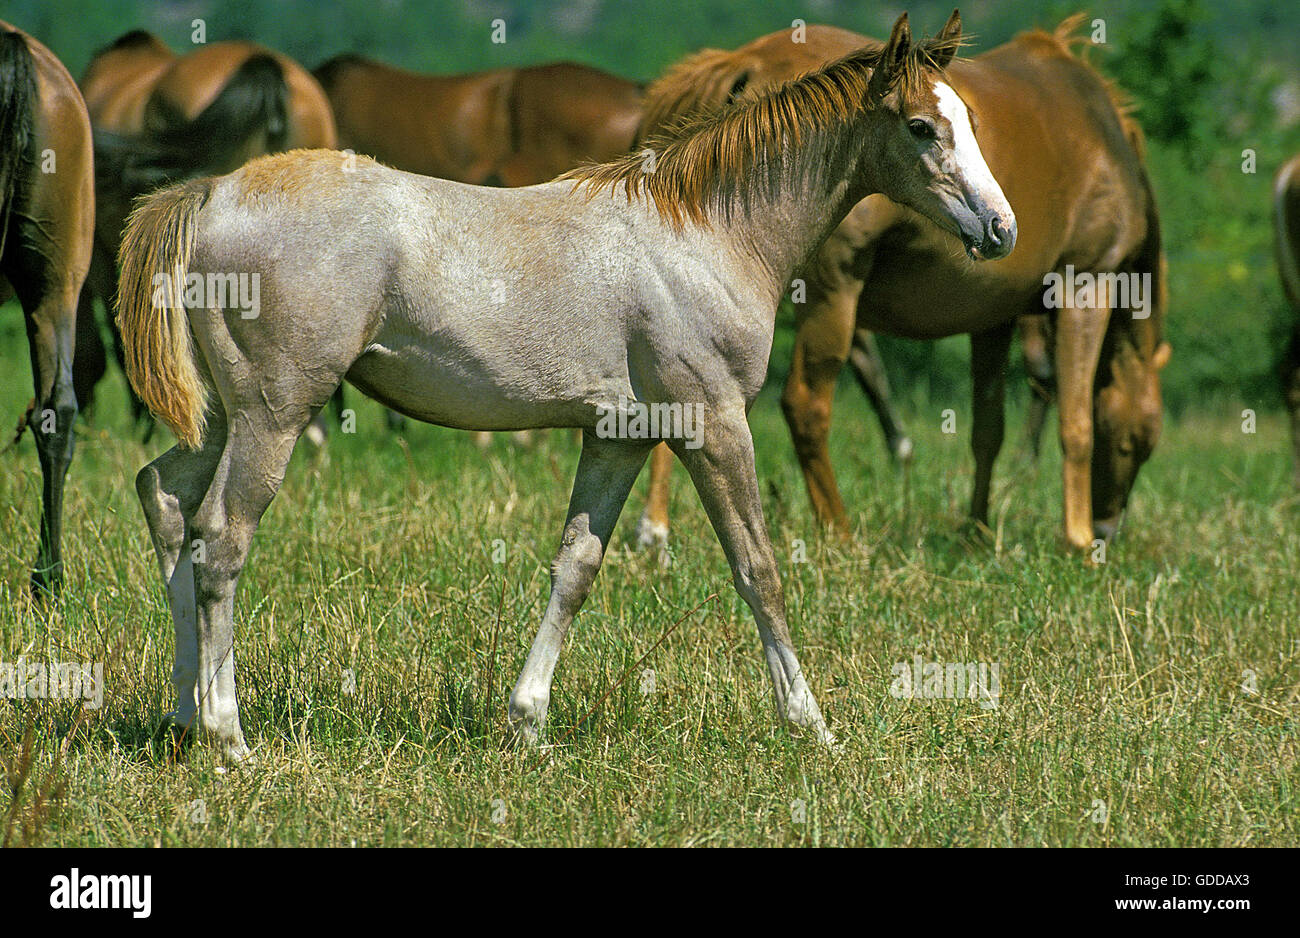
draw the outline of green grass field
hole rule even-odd
[[[416,425],[392,437],[377,407],[353,392],[358,432],[334,436],[325,459],[301,450],[255,541],[236,604],[241,715],[256,761],[227,773],[204,747],[175,754],[159,723],[171,703],[172,626],[131,479],[170,439],[142,447],[130,435],[116,373],[92,421],[82,424],[66,509],[67,591],[53,609],[34,608],[26,595],[41,481],[30,436],[0,458],[0,661],[102,661],[107,689],[102,709],[84,712],[75,701],[0,701],[0,753],[9,775],[0,797],[3,839],[50,845],[1294,845],[1297,841],[1300,662],[1300,501],[1292,490],[1281,415],[1262,415],[1256,435],[1241,433],[1239,412],[1205,413],[1172,423],[1139,480],[1126,525],[1104,564],[1091,567],[1059,550],[1059,459],[1053,444],[1036,470],[1015,459],[1021,417],[1013,411],[996,481],[992,543],[972,546],[961,534],[971,472],[965,398],[908,413],[918,450],[908,486],[886,459],[861,394],[843,386],[831,452],[856,524],[851,543],[823,535],[813,521],[772,385],[752,412],[768,524],[782,565],[793,632],[805,669],[843,749],[832,754],[779,728],[755,628],[684,473],[675,476],[673,552],[669,569],[627,549],[644,497],[644,478],[623,515],[616,542],[561,657],[549,719],[550,750],[521,754],[506,745],[505,700],[539,621],[578,452],[569,433],[554,433],[529,451],[499,439],[485,456],[461,433]],[[896,699],[891,667],[919,655],[926,661],[998,664],[999,701]],[[12,306],[0,310],[0,418],[7,433],[31,394],[20,320]],[[939,411],[951,405],[960,416],[957,435],[941,434]],[[637,661],[690,609],[717,592],[642,662]],[[493,540],[504,542],[505,563],[493,563]]]

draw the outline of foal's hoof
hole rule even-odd
[[[530,710],[512,705],[508,712],[507,719],[512,747],[522,749],[540,749],[545,718],[544,714],[539,718],[535,709]]]
[[[244,740],[241,738],[235,741],[224,741],[219,744],[220,751],[223,759],[229,767],[234,768],[251,764],[253,760],[252,752]]]

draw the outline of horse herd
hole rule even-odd
[[[975,474],[970,517],[986,522],[993,464],[1003,441],[1005,374],[1012,333],[1019,328],[1032,374],[1059,396],[1065,542],[1079,551],[1115,534],[1137,475],[1161,433],[1160,369],[1167,363],[1165,264],[1141,132],[1121,93],[1075,53],[1077,18],[965,60],[957,11],[935,37],[914,42],[904,14],[886,42],[815,24],[770,34],[733,51],[704,50],[678,63],[647,88],[580,65],[558,64],[457,76],[421,76],[349,54],[314,71],[251,42],[216,42],[179,56],[148,32],[130,32],[94,56],[79,86],[45,46],[0,23],[0,270],[25,311],[37,395],[27,414],[45,479],[33,591],[44,600],[61,584],[60,510],[78,410],[89,407],[108,363],[94,303],[118,311],[111,332],[143,420],[152,412],[179,440],[136,477],[175,626],[175,726],[210,739],[232,761],[247,755],[235,694],[233,598],[253,535],[284,477],[295,443],[347,381],[403,416],[479,432],[565,426],[582,430],[582,451],[542,623],[509,702],[509,721],[522,741],[540,738],[561,642],[590,589],[631,486],[649,458],[653,483],[639,535],[647,543],[667,538],[667,480],[674,454],[687,468],[759,629],[780,715],[826,742],[833,741],[791,643],[778,569],[762,515],[747,413],[765,379],[779,301],[793,294],[798,326],[782,403],[816,515],[833,526],[847,521],[827,448],[834,383],[847,361],[876,408],[892,454],[907,461],[913,448],[892,406],[873,331],[918,338],[971,335]],[[1300,309],[1300,157],[1279,173],[1275,202],[1280,266],[1288,296]],[[608,415],[646,407],[699,408],[703,436],[604,433]],[[1300,326],[1288,365],[1287,397],[1300,447]],[[204,542],[202,562],[185,545]]]

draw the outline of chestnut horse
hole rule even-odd
[[[604,162],[629,150],[641,118],[641,86],[582,64],[562,63],[451,76],[422,75],[349,54],[331,59],[313,72],[328,96],[338,123],[340,146],[410,172],[470,183],[516,187],[546,182],[584,162]]]
[[[168,183],[233,170],[254,156],[300,147],[334,147],[338,139],[328,101],[310,73],[288,57],[247,41],[213,42],[179,56],[154,35],[138,29],[123,36],[95,55],[80,82],[95,132],[97,217],[94,261],[79,307],[76,377],[77,397],[84,409],[93,401],[94,388],[105,372],[107,359],[94,314],[94,297],[99,297],[108,309],[116,292],[116,255],[133,198]]]
[[[1276,256],[1284,291],[1296,317],[1282,365],[1282,389],[1291,422],[1294,464],[1294,484],[1300,489],[1300,154],[1284,164],[1276,175],[1273,193]]]
[[[24,312],[36,395],[24,424],[31,427],[44,480],[37,557],[30,584],[37,598],[57,593],[62,581],[61,534],[63,488],[74,445],[73,427],[78,407],[72,382],[77,298],[89,268],[94,224],[93,151],[90,124],[82,97],[69,73],[47,47],[14,27],[0,21],[0,303],[16,293]]]
[[[804,270],[808,302],[798,306],[795,349],[782,403],[817,517],[844,530],[848,521],[826,450],[836,378],[852,349],[856,329],[923,339],[970,333],[973,392],[972,445],[976,465],[970,517],[987,524],[992,466],[1002,444],[1005,370],[1014,325],[1021,314],[1053,314],[1061,414],[1060,439],[1064,454],[1064,525],[1067,544],[1081,550],[1115,533],[1140,467],[1149,456],[1161,430],[1162,410],[1158,374],[1171,353],[1163,338],[1164,270],[1156,207],[1143,162],[1143,137],[1112,86],[1071,52],[1076,16],[1051,33],[1035,30],[949,69],[954,88],[972,107],[978,138],[1022,225],[1018,248],[1006,259],[973,267],[963,255],[957,241],[914,213],[877,194],[858,205]],[[807,25],[803,43],[782,30],[733,51],[704,50],[673,67],[647,91],[647,123],[661,126],[735,98],[744,99],[854,50],[880,47],[877,41],[841,29]],[[661,447],[652,463],[651,496],[641,531],[666,536],[668,454]],[[1096,280],[1096,290],[1048,290],[1052,274]],[[1115,301],[1147,284],[1143,308],[1128,295],[1130,311]]]

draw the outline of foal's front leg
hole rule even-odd
[[[800,668],[787,625],[781,581],[762,512],[756,476],[752,439],[743,408],[737,407],[732,411],[711,414],[701,449],[687,449],[681,440],[672,444],[675,452],[687,467],[731,566],[735,587],[754,613],[772,678],[778,711],[789,723],[811,729],[825,745],[835,743]]]
[[[544,726],[555,667],[568,628],[589,593],[623,505],[653,445],[651,441],[601,439],[588,429],[583,436],[583,446],[561,544],[552,565],[552,587],[548,605],[525,665],[510,696],[508,719],[517,739],[528,744],[537,744]]]

